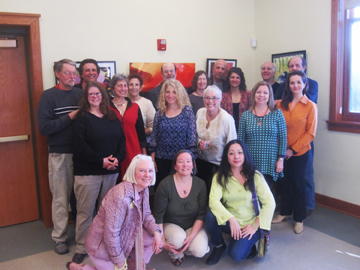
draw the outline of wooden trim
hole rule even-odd
[[[316,193],[315,196],[316,204],[330,209],[336,211],[352,216],[358,218],[360,218],[360,205],[357,205],[350,203],[337,199],[320,194]]]
[[[360,134],[360,123],[356,122],[344,121],[340,122],[336,122],[326,121],[328,125],[328,130],[335,131],[345,132],[354,133]]]
[[[331,54],[330,77],[330,102],[329,111],[328,130],[335,131],[356,133],[360,133],[360,123],[353,119],[345,119],[345,111],[347,106],[344,102],[344,74],[345,52],[344,35],[345,37],[345,0],[332,0],[331,7]],[[340,108],[342,108],[342,113],[340,113]]]
[[[41,52],[39,19],[41,15],[37,14],[10,13],[0,12],[0,25],[18,26],[22,26],[27,29],[29,38],[28,42],[29,46],[30,92],[31,93],[30,98],[32,117],[34,125],[35,148],[35,154],[37,174],[37,180],[39,195],[41,219],[46,227],[52,227],[51,203],[52,199],[48,179],[48,153],[46,140],[45,136],[41,136],[38,130],[37,125],[36,113],[39,99],[43,91],[42,65]]]

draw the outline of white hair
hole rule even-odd
[[[153,178],[149,186],[151,186],[155,184],[156,182],[156,177],[154,164],[151,157],[146,155],[139,154],[133,158],[128,168],[127,169],[125,174],[123,178],[124,181],[127,181],[134,184],[137,184],[135,177],[135,171],[137,166],[139,162],[145,160],[145,161],[149,161],[152,167],[153,171]]]
[[[222,98],[222,91],[215,85],[210,85],[204,90],[204,94],[203,97],[205,98],[206,95],[210,92],[214,92],[217,97],[221,100]]]

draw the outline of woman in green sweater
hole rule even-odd
[[[163,230],[163,239],[164,247],[169,253],[172,262],[175,266],[179,266],[186,255],[191,255],[201,258],[209,251],[207,235],[203,227],[207,206],[207,195],[206,186],[203,180],[195,176],[196,172],[196,168],[194,160],[192,157],[192,152],[188,150],[179,150],[175,156],[172,163],[171,170],[172,174],[162,180],[156,191],[153,212],[156,222]]]

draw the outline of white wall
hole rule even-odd
[[[360,145],[360,135],[327,131],[327,122],[329,105],[330,37],[330,22],[331,0],[270,0],[225,0],[221,1],[211,0],[158,0],[154,1],[138,0],[105,0],[101,1],[87,0],[34,0],[30,1],[16,0],[0,0],[0,5],[3,12],[27,13],[36,13],[41,14],[40,22],[44,87],[48,88],[54,85],[53,62],[62,58],[81,60],[89,57],[99,60],[115,60],[117,64],[117,71],[128,73],[128,62],[195,62],[197,70],[206,68],[206,58],[233,58],[238,60],[238,66],[244,69],[249,90],[261,78],[259,68],[263,61],[271,60],[271,54],[299,50],[307,50],[308,75],[319,82],[319,119],[318,132],[315,141],[315,171],[316,191],[322,194],[360,205],[360,197],[357,193],[360,189],[360,171],[357,151]],[[167,52],[156,51],[156,41],[159,37],[167,39]],[[252,50],[250,43],[252,36],[258,39],[258,47]]]
[[[154,1],[138,0],[105,0],[101,1],[89,0],[63,0],[59,1],[49,0],[34,0],[30,1],[16,0],[0,0],[0,5],[5,12],[33,13],[41,14],[40,22],[44,86],[49,89],[54,83],[54,76],[52,72],[52,66],[54,61],[64,58],[68,58],[78,61],[88,57],[100,60],[115,60],[117,64],[117,71],[127,73],[131,62],[191,62],[196,63],[196,70],[206,68],[206,58],[223,58],[238,59],[240,65],[249,79],[253,81],[254,57],[254,52],[250,45],[250,40],[254,33],[254,9],[253,0],[226,0],[222,1],[208,0],[158,0]],[[159,37],[167,40],[167,52],[157,52],[156,41]]]
[[[315,157],[314,164],[315,174],[316,192],[324,195],[360,205],[360,173],[359,164],[360,134],[347,133],[328,131],[326,122],[329,118],[330,57],[331,19],[331,0],[304,0],[300,1],[294,0],[279,0],[273,1],[255,0],[255,30],[259,45],[255,53],[255,77],[260,80],[260,74],[258,68],[265,60],[271,60],[271,54],[291,51],[306,50],[308,65],[308,76],[319,82],[319,96],[318,100],[319,118],[317,134],[315,140]]]

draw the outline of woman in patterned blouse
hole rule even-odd
[[[274,183],[280,176],[281,178],[284,165],[284,158],[286,155],[286,147],[287,141],[286,124],[282,112],[274,106],[273,92],[270,84],[264,81],[259,81],[254,87],[252,91],[251,100],[252,105],[249,110],[243,113],[241,117],[238,138],[243,141],[244,141],[248,148],[252,158],[257,167],[264,176],[271,190]]]
[[[227,77],[223,95],[222,98],[221,107],[234,117],[236,129],[237,131],[239,127],[239,121],[241,117],[242,113],[249,109],[250,105],[251,105],[250,101],[251,91],[246,91],[246,86],[244,74],[241,68],[234,67],[229,70]]]
[[[190,150],[195,159],[197,156],[197,146],[196,125],[195,118],[186,90],[178,80],[170,79],[164,83],[160,92],[158,104],[158,110],[155,115],[153,127],[153,132],[150,139],[149,150],[155,165],[158,180],[155,186],[155,189],[161,180],[170,174],[170,171],[173,158],[178,151],[183,149]]]

